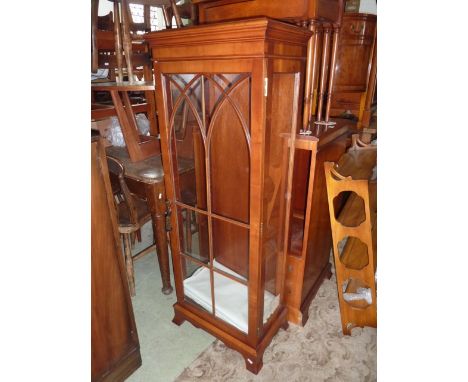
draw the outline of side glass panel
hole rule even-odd
[[[211,283],[210,279],[211,277],[209,268],[201,265],[182,255],[180,260],[181,260],[185,300],[204,309],[209,313],[213,313],[212,302]]]
[[[263,323],[265,324],[279,305],[279,296],[281,291],[283,276],[285,227],[287,187],[289,167],[289,142],[290,134],[293,128],[294,107],[295,98],[294,94],[296,73],[281,74],[277,73],[272,76],[272,100],[271,114],[267,119],[268,123],[265,134],[265,154],[263,186],[264,190],[264,203],[262,221],[263,226],[262,245],[262,254],[264,277]]]

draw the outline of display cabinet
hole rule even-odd
[[[150,45],[153,58],[166,190],[171,208],[171,242],[177,298],[174,322],[179,325],[186,320],[212,334],[242,354],[250,371],[257,374],[262,366],[263,352],[281,326],[287,327],[287,312],[284,293],[285,253],[288,231],[294,150],[290,150],[300,139],[295,136],[301,119],[300,110],[307,44],[310,33],[306,29],[265,18],[196,26],[150,33],[146,38]],[[180,178],[176,169],[180,161],[193,161],[193,177]]]

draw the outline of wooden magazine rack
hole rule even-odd
[[[337,164],[330,162],[324,163],[327,184],[328,200],[333,241],[333,248],[343,333],[348,335],[353,326],[377,326],[377,309],[375,272],[377,264],[377,250],[376,246],[377,226],[376,192],[377,188],[377,183],[374,169],[376,164],[377,150],[376,145],[364,144],[357,135],[353,135],[353,146],[340,159]],[[344,205],[340,210],[339,205]]]

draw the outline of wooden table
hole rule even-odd
[[[164,174],[160,155],[154,156],[138,162],[132,162],[125,147],[119,147],[111,146],[107,148],[107,155],[122,162],[125,172],[126,182],[130,191],[147,200],[148,205],[152,218],[152,223],[163,287],[161,291],[165,294],[170,294],[173,289],[170,282],[170,277],[168,247],[166,232],[166,200],[164,184]],[[179,161],[179,174],[191,174],[194,170],[194,165],[192,161],[188,160]]]

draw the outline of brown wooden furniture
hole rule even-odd
[[[123,81],[124,75],[122,68],[124,61],[128,69],[132,69],[128,73],[128,78],[133,80],[134,75],[143,80],[142,84],[152,84],[153,80],[152,69],[147,46],[142,40],[134,41],[130,41],[131,61],[127,62],[126,57],[121,55],[121,31],[108,28],[120,28],[120,23],[114,23],[112,16],[112,12],[104,18],[97,16],[97,12],[98,0],[92,0],[92,71],[98,69],[109,69],[109,79],[112,81],[116,80],[120,81],[119,91],[124,91],[128,92]],[[142,87],[133,88],[134,91],[144,93],[144,101],[147,106],[145,110],[150,124],[150,132],[151,136],[156,137],[159,133],[157,122],[154,95],[152,88],[146,90],[143,85]],[[127,131],[133,127],[132,116],[129,115],[119,122]],[[119,96],[119,92],[113,92],[113,96],[118,98],[118,102],[121,106],[123,98]],[[136,158],[145,157],[141,153],[135,154],[133,149],[132,156],[136,155]],[[134,23],[130,23],[129,29],[136,31],[138,27],[134,27]],[[118,3],[114,3],[114,11],[119,11]],[[92,88],[92,98],[94,101],[94,92],[100,89]],[[135,141],[135,136],[132,141],[139,142],[147,140],[139,138]],[[120,119],[122,112],[119,107],[119,112],[115,111]],[[96,105],[92,105],[92,109],[96,110],[100,106]],[[109,91],[107,84],[103,91]],[[93,114],[91,118],[101,118]],[[118,12],[115,19],[120,20]],[[139,109],[144,106],[139,102]],[[116,69],[118,73],[117,79],[115,74]],[[149,153],[155,153],[154,148]],[[137,143],[132,143],[131,146],[135,145]],[[116,49],[120,46],[120,50]]]
[[[132,162],[125,148],[111,146],[106,149],[107,156],[116,159],[121,162],[125,170],[125,181],[130,191],[139,197],[146,200],[152,219],[153,234],[155,239],[158,259],[163,286],[161,291],[165,294],[170,294],[173,289],[170,282],[170,276],[168,246],[166,233],[168,228],[166,221],[167,209],[164,182],[164,174],[160,155],[151,157],[139,162]],[[189,160],[179,162],[179,172],[182,179],[193,177],[193,162]]]
[[[132,84],[135,82],[133,74],[132,53],[133,55],[132,40],[141,40],[142,36],[132,32],[132,27],[136,30],[139,26],[133,22],[129,5],[129,0],[114,0],[114,13],[115,17],[114,24],[115,48],[117,58],[118,74],[117,82],[123,82],[123,77],[122,70],[123,56],[122,47],[124,52],[129,83]],[[167,27],[171,26],[171,18],[168,17],[167,12],[168,7],[171,7],[178,28],[182,27],[182,21],[175,0],[132,0],[136,4],[142,4],[146,6],[147,10],[146,14],[149,15],[149,8],[151,5],[156,6],[162,6]],[[146,31],[149,31],[146,24],[145,27]]]
[[[335,261],[336,276],[342,323],[343,333],[349,334],[353,326],[368,326],[377,327],[377,303],[375,273],[377,265],[377,198],[376,193],[377,187],[375,169],[377,154],[377,146],[364,144],[356,134],[353,138],[353,145],[346,154],[342,156],[337,163],[329,162],[324,163],[328,195],[329,210],[333,239],[333,249]],[[341,210],[337,208],[337,200],[341,198],[346,198],[345,205]]]
[[[156,249],[155,239],[151,245],[134,255],[132,253],[131,236],[136,234],[144,224],[151,220],[151,214],[147,206],[146,200],[143,200],[131,193],[125,181],[125,171],[122,163],[114,158],[108,156],[107,159],[112,188],[113,193],[115,197],[117,214],[119,227],[119,232],[123,238],[128,283],[131,296],[135,296],[135,279],[133,262]]]
[[[91,377],[93,382],[102,381],[123,381],[141,365],[141,358],[138,338],[127,281],[114,206],[106,159],[103,145],[94,137],[91,144],[91,317]]]
[[[262,366],[263,352],[281,326],[287,325],[284,289],[285,253],[285,239],[288,235],[288,220],[294,153],[296,143],[313,150],[316,138],[295,138],[300,126],[300,109],[307,43],[310,34],[306,29],[265,18],[196,26],[169,31],[152,32],[146,36],[152,51],[156,84],[156,93],[167,196],[172,208],[171,244],[177,297],[174,322],[179,325],[186,320],[209,332],[243,355],[248,369],[257,374]],[[194,236],[191,252],[187,247],[183,219],[187,212],[195,213],[198,231]],[[189,184],[178,176],[178,164],[191,157],[195,165],[195,178]],[[196,197],[191,200],[185,195],[194,190]]]
[[[375,89],[376,79],[376,32],[377,16],[368,14],[350,13],[344,13],[337,53],[331,110],[331,115],[338,116],[346,112],[351,113],[359,119],[359,127],[369,127],[371,103]]]
[[[262,15],[287,21],[308,28],[312,35],[308,44],[307,63],[305,80],[303,114],[303,128],[306,129],[315,122],[329,122],[329,112],[336,54],[338,43],[340,27],[344,9],[344,0],[296,0],[285,2],[265,0],[193,0],[193,4],[198,4],[199,22],[204,23]],[[314,114],[318,118],[312,118]]]
[[[128,93],[132,91],[144,91],[149,92],[154,90],[154,84],[145,82],[135,83],[131,84],[126,82],[120,83],[109,82],[107,83],[92,83],[92,90],[109,91],[111,95],[115,109],[130,158],[133,162],[141,161],[145,159],[160,154],[159,142],[156,136],[152,135],[148,136],[144,136],[139,133],[138,127]],[[150,97],[154,96],[150,93]]]
[[[204,23],[214,22],[258,16],[265,16],[277,19],[287,20],[295,22],[300,21],[308,21],[312,19],[325,19],[332,22],[340,23],[344,7],[344,0],[297,0],[283,1],[261,0],[192,0],[192,2],[198,6],[199,22]]]
[[[336,58],[341,23],[344,7],[344,0],[296,0],[285,2],[265,0],[193,0],[194,4],[198,5],[199,23],[207,23],[225,20],[229,20],[262,15],[287,21],[309,29],[311,36],[308,44],[307,61],[303,99],[303,118],[302,129],[309,130],[317,125],[323,127],[334,126],[336,122],[330,120],[330,110],[333,88]]]
[[[324,161],[337,161],[350,145],[350,135],[353,130],[346,122],[339,120],[339,124],[334,128],[322,129],[313,136],[318,141],[315,153],[299,148],[295,149],[295,157],[293,177],[293,185],[291,199],[290,232],[287,245],[287,265],[285,277],[286,301],[288,308],[288,321],[297,324],[304,325],[308,318],[309,307],[324,279],[331,277],[331,266],[329,262],[332,240],[328,208],[327,193],[323,165]]]

